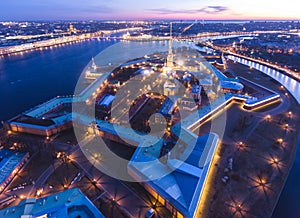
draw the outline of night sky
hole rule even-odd
[[[298,1],[294,0],[276,1],[278,0],[250,0],[246,1],[240,0],[190,0],[186,1],[178,0],[149,0],[145,1],[141,0],[2,0],[0,3],[0,21],[7,21],[34,20],[88,20],[93,19],[97,20],[104,19],[156,19],[194,19],[219,20],[232,19],[236,20],[255,19],[300,19],[300,15],[298,5]]]

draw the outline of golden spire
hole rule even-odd
[[[173,67],[173,54],[172,47],[173,43],[172,30],[172,21],[170,24],[170,35],[169,46],[169,50],[167,60],[167,67]]]

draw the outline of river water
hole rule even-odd
[[[78,43],[41,51],[37,51],[26,53],[23,55],[16,55],[0,59],[0,121],[6,120],[39,104],[59,95],[66,95],[73,94],[78,79],[84,68],[88,64],[92,57],[97,55],[98,53],[116,42],[112,40],[100,40],[95,39]]]

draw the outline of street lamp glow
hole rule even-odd
[[[270,121],[272,117],[270,116],[272,115],[268,115],[264,118],[268,121]]]
[[[281,138],[277,139],[277,142],[281,144],[282,142],[283,144],[283,140],[284,139]]]
[[[184,64],[184,61],[182,60],[178,60],[177,64],[181,66],[185,65]]]

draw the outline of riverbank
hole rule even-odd
[[[9,56],[15,54],[19,55],[18,54],[22,55],[22,54],[30,51],[34,51],[47,49],[51,49],[56,47],[70,44],[77,43],[97,37],[101,36],[105,33],[99,32],[95,32],[97,33],[89,33],[78,35],[61,37],[57,38],[39,41],[38,41],[31,43],[22,44],[22,45],[11,46],[0,48],[0,57],[3,58],[6,56]]]
[[[74,94],[74,90],[76,86],[79,77],[93,56],[95,57],[97,54],[110,46],[118,42],[117,40],[99,40],[95,39],[72,44],[71,44],[46,50],[29,52],[22,55],[11,56],[0,60],[0,93],[6,93],[1,95],[0,96],[1,107],[0,120],[1,121],[9,119],[37,105],[57,96]]]
[[[203,217],[270,217],[275,207],[289,172],[294,162],[300,125],[297,121],[299,108],[298,103],[289,95],[285,97],[285,90],[280,89],[280,84],[276,82],[269,77],[256,70],[250,70],[246,67],[239,64],[230,63],[230,68],[240,76],[252,80],[281,94],[283,98],[283,102],[277,107],[265,112],[247,112],[233,106],[228,109],[227,118],[232,120],[237,119],[231,126],[226,125],[225,135],[220,146],[219,152],[214,159],[214,169],[208,186],[211,190],[207,197],[205,204],[207,208],[198,216]],[[249,121],[244,128],[240,128],[239,121],[241,117],[246,117]],[[228,168],[230,160],[233,164],[232,170]],[[223,183],[222,179],[227,175],[228,181]],[[205,124],[200,130],[205,131]],[[292,115],[289,115],[290,110]]]
[[[281,66],[266,62],[266,61],[261,60],[249,57],[247,57],[247,56],[232,52],[229,52],[229,55],[227,55],[232,57],[229,59],[236,61],[240,58],[242,61],[243,59],[245,60],[243,64],[246,64],[248,62],[247,64],[250,65],[250,66],[255,68],[255,63],[261,65],[261,69],[265,68],[263,67],[267,67],[273,69],[274,69],[285,75],[290,77],[298,81],[300,81],[300,74],[297,72],[290,70],[291,69],[281,67]]]
[[[273,213],[273,218],[292,217],[298,217],[299,215],[298,208],[299,210],[299,202],[296,200],[299,198],[300,192],[299,183],[300,185],[300,178],[299,174],[300,166],[300,135],[298,135],[298,146],[296,154],[295,161],[285,183],[285,185],[282,191],[280,196],[276,207]]]

